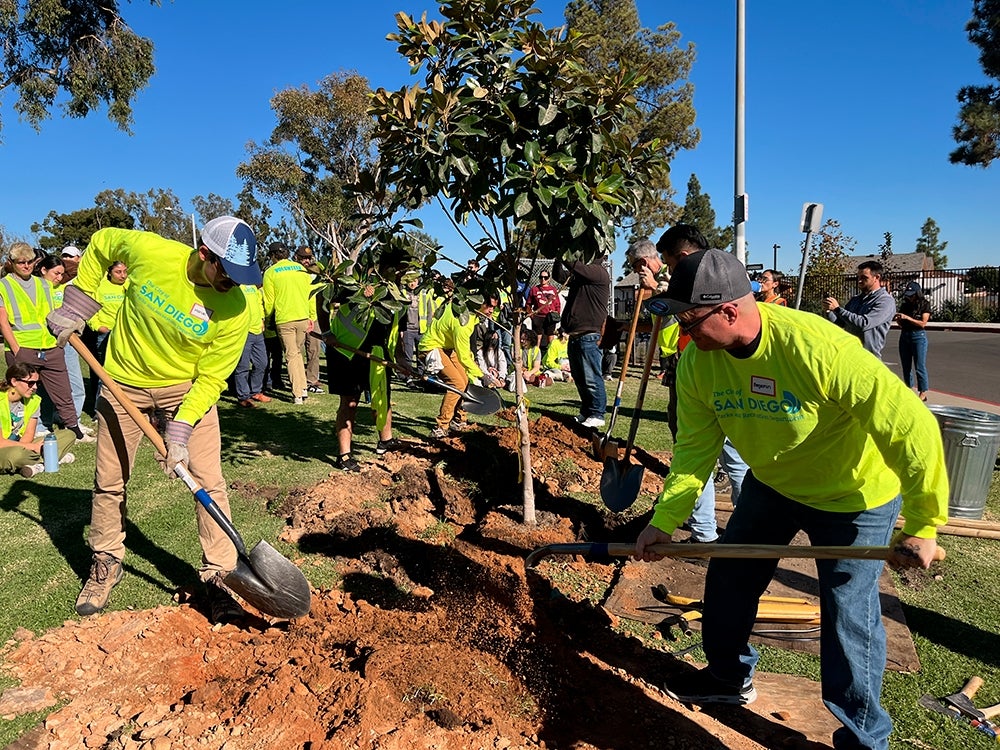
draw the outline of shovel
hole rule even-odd
[[[613,405],[608,428],[602,439],[598,441],[596,435],[594,439],[595,458],[601,462],[611,457],[617,460],[618,452],[617,442],[609,445],[610,437],[614,427],[621,404],[623,390],[626,377],[628,364],[636,332],[638,321],[642,311],[641,301],[643,292],[640,287],[636,287],[635,300],[635,308],[630,327]]]
[[[624,456],[621,462],[612,457],[605,458],[600,484],[600,494],[607,508],[615,512],[624,511],[634,503],[639,493],[645,469],[641,464],[631,465],[629,460],[636,436],[653,359],[652,353],[657,345],[663,317],[653,315],[650,344],[647,354],[634,412],[631,423]]]
[[[754,559],[779,558],[835,559],[870,559],[887,560],[892,552],[892,547],[870,546],[760,545],[701,543],[659,543],[646,547],[650,551],[669,557],[698,558],[750,558]],[[635,551],[635,543],[567,543],[549,545],[533,550],[525,559],[525,569],[531,569],[544,557],[555,554],[583,555],[600,559],[631,556]],[[936,547],[935,560],[945,560],[945,549]]]
[[[261,539],[248,554],[243,540],[231,522],[207,492],[198,485],[182,465],[178,465],[174,471],[194,495],[196,499],[232,541],[237,551],[237,567],[225,576],[224,583],[256,609],[270,616],[282,618],[304,617],[310,611],[311,599],[309,584],[301,571],[267,542]],[[104,369],[75,333],[69,337],[69,342],[124,408],[161,455],[166,456],[167,452],[163,438]]]
[[[496,390],[469,383],[464,391],[443,382],[431,376],[420,374],[400,364],[383,359],[372,354],[345,344],[339,341],[331,335],[324,335],[317,333],[311,333],[314,337],[322,338],[327,344],[363,357],[377,364],[394,369],[409,377],[421,380],[456,394],[462,397],[461,408],[471,414],[486,416],[494,414],[503,407],[503,402]]]

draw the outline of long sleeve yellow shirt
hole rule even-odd
[[[187,265],[193,250],[187,245],[148,232],[109,228],[94,233],[80,263],[76,286],[95,299],[98,286],[112,260],[123,260],[129,268],[130,282],[109,339],[105,368],[116,381],[138,388],[156,388],[192,381],[193,385],[178,410],[175,419],[193,425],[216,403],[242,352],[248,329],[248,311],[243,292],[237,287],[223,293],[211,287],[196,286],[188,277]]]
[[[908,535],[933,539],[937,527],[947,522],[948,482],[940,430],[932,413],[879,359],[863,349],[857,339],[815,315],[775,305],[758,305],[762,320],[761,341],[754,355],[741,360],[724,351],[704,351],[690,345],[678,364],[678,432],[673,461],[651,523],[669,534],[687,518],[711,473],[726,435],[760,481],[792,500],[824,511],[856,512],[885,504],[901,492]]]

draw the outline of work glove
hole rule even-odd
[[[52,334],[56,336],[58,346],[65,346],[72,332],[82,333],[85,322],[100,310],[102,305],[72,284],[65,287],[62,306],[50,312],[46,317],[46,322]]]
[[[163,462],[163,468],[168,477],[176,475],[175,468],[179,463],[186,471],[189,461],[188,443],[193,427],[185,423],[172,420],[166,426],[165,435],[167,454]]]

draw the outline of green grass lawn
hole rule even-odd
[[[950,694],[976,673],[986,680],[976,701],[980,706],[1000,702],[1000,616],[995,592],[1000,581],[1000,542],[948,536],[941,540],[948,553],[937,580],[928,576],[918,586],[898,587],[923,668],[919,674],[887,673],[883,700],[896,721],[893,748],[927,747],[942,750],[986,746],[988,739],[967,727],[924,710],[915,703],[923,693]],[[19,476],[0,476],[0,557],[3,561],[0,591],[0,638],[6,642],[19,627],[40,633],[76,616],[72,608],[91,556],[86,544],[94,461],[94,444],[76,445],[77,462],[27,481]],[[338,398],[321,394],[301,408],[280,400],[255,409],[239,409],[230,398],[220,404],[223,434],[223,465],[230,484],[235,524],[249,545],[264,537],[284,553],[299,557],[299,552],[275,540],[284,520],[268,512],[288,492],[315,484],[330,473],[336,450],[332,427]],[[195,582],[199,556],[192,497],[181,482],[168,480],[154,461],[150,445],[144,441],[130,484],[127,575],[114,592],[112,607],[142,609],[170,603],[174,588]],[[394,393],[395,435],[405,439],[423,439],[431,429],[441,396],[398,388]],[[666,389],[651,380],[636,444],[650,451],[669,449],[671,442],[665,419]],[[579,405],[573,385],[557,384],[529,392],[531,418],[546,413],[576,415]],[[817,676],[817,659],[771,648],[764,650],[762,669]],[[369,410],[360,409],[354,454],[361,461],[370,460],[376,439]],[[625,440],[637,393],[638,377],[629,377],[614,435]],[[303,568],[316,586],[337,584],[337,573],[325,557],[319,556]],[[39,717],[22,717],[14,721],[0,720],[0,747],[12,741]],[[987,518],[1000,519],[1000,473],[995,473],[987,504]],[[607,383],[609,404],[613,401],[616,382]],[[596,487],[584,496],[599,504]],[[471,419],[495,425],[496,416]],[[0,690],[13,682],[0,675]],[[513,395],[503,392],[508,405]]]

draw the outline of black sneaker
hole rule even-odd
[[[723,704],[744,705],[754,702],[757,697],[757,693],[750,679],[742,687],[721,681],[711,675],[707,667],[694,673],[671,680],[671,685],[665,688],[666,694],[682,703],[699,704],[719,703]]]
[[[358,461],[349,454],[344,454],[338,458],[335,465],[337,469],[347,472],[360,472],[361,467]]]
[[[399,446],[399,441],[393,437],[386,440],[379,439],[375,448],[375,453],[378,455],[383,455],[392,450],[397,450]]]
[[[87,616],[95,614],[103,610],[107,604],[111,591],[123,578],[123,569],[121,561],[107,553],[94,553],[90,573],[76,602],[75,608],[77,613],[82,616]]]
[[[241,607],[225,585],[222,573],[217,573],[205,583],[206,594],[210,619],[213,624],[223,624],[240,622],[248,617],[249,613]]]

